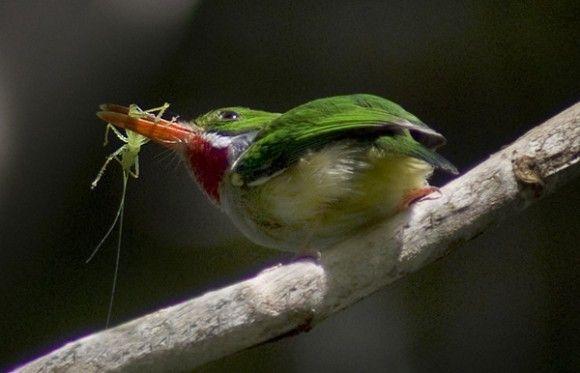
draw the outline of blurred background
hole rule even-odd
[[[73,339],[103,329],[114,268],[114,239],[110,240],[90,264],[84,262],[114,217],[121,191],[121,171],[113,164],[95,191],[88,188],[104,159],[117,145],[102,149],[104,125],[93,115],[101,102],[136,103],[145,108],[171,102],[170,114],[187,120],[218,106],[239,105],[280,112],[315,98],[347,93],[370,92],[394,100],[444,134],[450,142],[441,152],[465,172],[496,150],[580,99],[580,4],[576,1],[531,2],[429,1],[128,1],[1,1],[0,10],[0,371],[21,364]],[[504,371],[572,371],[580,367],[578,290],[580,181],[575,181],[530,209],[502,223],[437,263],[392,285],[300,336],[245,351],[200,369],[206,372],[237,371],[391,371],[395,372]],[[120,270],[112,324],[118,324],[251,275],[289,255],[253,246],[204,198],[176,157],[153,145],[143,148],[140,179],[129,184]],[[434,185],[443,185],[449,178],[437,175]]]

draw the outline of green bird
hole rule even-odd
[[[427,181],[435,167],[456,175],[457,169],[434,150],[446,142],[445,138],[398,105],[386,99],[368,94],[356,94],[318,99],[299,106],[283,114],[233,107],[214,110],[188,123],[183,122],[155,121],[150,118],[136,118],[128,116],[125,108],[115,105],[104,105],[98,116],[107,122],[137,132],[182,154],[195,179],[211,200],[217,204],[249,239],[262,246],[305,254],[319,252],[365,228],[394,216],[437,189],[428,185]]]

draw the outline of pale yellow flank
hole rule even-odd
[[[321,151],[308,153],[298,163],[265,182],[249,187],[242,187],[231,194],[241,205],[239,212],[248,214],[244,220],[234,219],[239,228],[267,246],[276,245],[292,250],[319,250],[358,230],[399,213],[404,196],[409,191],[426,187],[428,178],[433,169],[429,164],[414,158],[389,155],[374,147],[362,147],[346,142],[329,146]]]

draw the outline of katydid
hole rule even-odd
[[[107,317],[106,326],[108,327],[111,319],[113,303],[117,280],[119,265],[123,226],[123,220],[128,177],[139,178],[139,153],[142,146],[149,142],[148,138],[135,132],[125,129],[125,136],[119,130],[109,123],[106,127],[103,147],[108,144],[109,131],[112,131],[118,139],[122,141],[124,144],[108,156],[91,185],[91,189],[94,189],[104,174],[109,163],[113,160],[117,161],[121,165],[123,173],[123,183],[120,203],[113,221],[108,229],[87,260],[86,263],[90,262],[108,238],[117,224],[119,224],[115,268]],[[113,107],[120,112],[125,112],[130,118],[146,118],[156,123],[161,121],[166,124],[169,122],[160,119],[169,106],[169,104],[165,102],[162,106],[146,110],[140,109],[137,105],[133,104],[126,108],[114,105],[102,105],[100,109],[109,110]]]

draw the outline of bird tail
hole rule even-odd
[[[377,139],[375,143],[379,148],[388,153],[399,155],[404,155],[416,158],[424,161],[437,168],[455,175],[459,173],[456,167],[449,161],[437,153],[433,150],[427,148],[413,139],[410,135],[402,134],[403,135],[388,136],[384,136]]]

